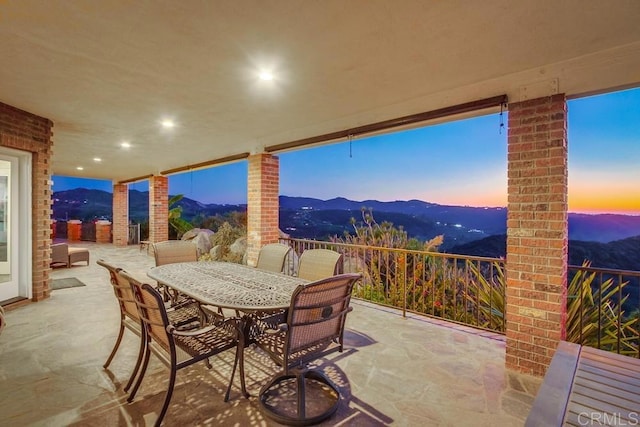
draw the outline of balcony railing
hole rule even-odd
[[[596,268],[585,266],[568,266],[569,283],[567,331],[567,340],[577,343],[611,351],[640,359],[640,271],[632,271]]]
[[[363,279],[354,290],[354,297],[402,310],[403,316],[408,312],[431,316],[500,333],[505,332],[503,275],[504,263],[500,259],[476,257],[410,250],[375,247],[297,239],[282,239],[283,243],[289,244],[293,249],[286,264],[289,274],[296,274],[297,259],[304,250],[319,248],[335,250],[343,255],[342,272],[363,272]]]
[[[502,259],[366,246],[298,239],[280,239],[293,248],[286,263],[287,274],[296,274],[298,257],[307,249],[323,248],[337,251],[343,255],[342,272],[362,272],[363,279],[354,290],[354,297],[402,310],[403,315],[409,312],[438,318],[504,334],[505,330],[505,263]],[[569,280],[567,340],[640,358],[640,271],[627,271],[592,268],[586,265],[568,267]]]

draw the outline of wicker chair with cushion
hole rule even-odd
[[[139,370],[144,352],[145,340],[143,336],[141,322],[133,292],[129,281],[124,279],[119,273],[122,269],[116,267],[100,259],[96,263],[108,270],[112,287],[120,309],[120,326],[118,335],[112,351],[103,366],[106,370],[116,354],[122,340],[125,328],[140,338],[140,347],[137,361],[127,384],[124,388],[124,391],[128,391],[132,384],[136,374]],[[172,309],[168,312],[169,317],[173,323],[185,328],[196,323],[199,318],[199,312],[197,304],[192,304]]]
[[[258,257],[256,268],[269,271],[278,272],[282,272],[283,270],[286,257],[291,250],[290,246],[279,243],[266,244],[261,248]]]
[[[342,256],[340,253],[326,249],[310,249],[304,251],[300,257],[298,271],[298,277],[312,281],[323,279],[342,272]]]
[[[229,385],[231,387],[238,359],[237,319],[228,319],[200,329],[188,331],[181,331],[170,321],[161,295],[150,285],[141,283],[125,272],[118,272],[121,276],[131,284],[135,296],[138,309],[143,325],[146,342],[141,370],[127,402],[132,402],[145,374],[150,358],[151,352],[170,369],[169,383],[164,403],[155,425],[160,425],[167,411],[172,395],[177,371],[200,361],[208,362],[208,358],[230,349],[236,348],[236,355]]]
[[[293,293],[286,321],[275,328],[267,329],[255,338],[255,343],[271,357],[284,370],[262,387],[259,394],[259,404],[265,414],[280,423],[296,425],[307,425],[317,423],[329,417],[337,410],[340,394],[336,385],[320,371],[307,369],[305,364],[334,352],[343,350],[343,338],[346,316],[351,310],[349,304],[354,283],[361,278],[361,274],[342,274],[300,286]],[[315,381],[322,387],[329,388],[332,395],[322,411],[310,411],[306,403],[305,381]],[[289,401],[285,383],[291,383],[294,377],[297,397],[294,408],[286,407]],[[286,397],[278,400],[278,392]]]
[[[51,244],[51,257],[50,266],[54,267],[56,266],[63,265],[69,268],[73,263],[84,261],[89,265],[90,254],[88,248],[74,247],[69,247],[69,245],[65,243]]]

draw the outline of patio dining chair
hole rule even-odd
[[[143,284],[123,271],[117,273],[128,281],[132,287],[142,323],[146,343],[139,375],[127,401],[132,402],[143,380],[152,353],[170,369],[169,383],[162,409],[155,423],[156,427],[160,425],[167,411],[173,392],[177,371],[201,361],[206,361],[209,367],[208,358],[230,349],[237,348],[229,386],[231,386],[239,358],[238,354],[237,319],[227,319],[196,330],[186,331],[181,331],[170,321],[162,297],[158,291],[148,284]]]
[[[287,256],[291,250],[291,247],[287,245],[279,243],[272,243],[263,246],[260,250],[256,266],[258,269],[276,272],[283,272],[285,261]]]
[[[193,262],[198,260],[197,255],[197,248],[194,242],[178,240],[167,240],[167,241],[152,243],[156,266],[180,262]]]
[[[298,273],[298,277],[312,281],[323,279],[342,272],[342,254],[332,250],[324,249],[308,249],[303,252],[299,260]]]
[[[137,361],[128,381],[124,389],[125,392],[129,390],[140,367],[144,352],[145,340],[143,334],[141,321],[132,289],[128,280],[125,280],[119,273],[123,270],[112,265],[101,259],[95,262],[108,270],[112,287],[120,309],[120,325],[118,335],[112,351],[103,365],[104,370],[108,368],[119,348],[124,334],[125,328],[140,338],[140,346]],[[194,303],[171,309],[169,315],[172,322],[182,328],[187,328],[195,323],[200,319],[198,306]]]
[[[354,283],[361,278],[361,274],[341,274],[304,285],[300,285],[293,293],[285,322],[278,325],[264,325],[263,333],[255,337],[255,344],[267,353],[271,358],[283,371],[272,378],[260,390],[258,400],[262,411],[269,417],[280,423],[294,425],[308,425],[318,423],[332,415],[337,409],[340,398],[340,393],[336,385],[319,370],[306,368],[308,363],[337,351],[343,352],[343,338],[346,316],[352,310],[349,305]],[[323,410],[310,409],[306,393],[307,381],[315,381],[322,389],[328,389],[329,401]],[[296,399],[294,407],[287,407],[289,391],[286,384],[294,383]],[[279,400],[278,395],[286,397]]]
[[[194,242],[178,240],[168,240],[151,244],[152,245],[156,266],[182,262],[194,262],[198,260],[197,253],[197,248]],[[158,288],[164,296],[165,301],[170,301],[172,306],[183,303],[186,297],[159,284]]]

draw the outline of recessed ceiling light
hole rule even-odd
[[[172,120],[166,119],[162,121],[161,124],[164,128],[172,128],[176,125],[175,124]]]
[[[259,74],[259,78],[264,81],[270,81],[274,79],[274,75],[271,72],[267,71],[261,71]]]
[[[93,161],[96,162],[101,162],[102,160],[101,158],[97,157],[93,158]]]
[[[131,144],[127,142],[123,142],[119,145],[123,148],[130,148],[131,146]]]
[[[85,169],[81,166],[79,166],[75,168],[80,171],[84,170]]]

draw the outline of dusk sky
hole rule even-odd
[[[507,206],[507,157],[506,114],[504,119],[505,127],[500,133],[500,117],[496,114],[380,136],[354,138],[351,146],[346,142],[280,154],[280,195],[324,198],[345,197],[357,201],[372,199],[384,201],[416,199],[442,204],[478,206]],[[640,88],[609,94],[568,101],[569,181],[569,207],[572,212],[606,212],[640,214]],[[247,162],[243,162],[169,176],[169,192],[207,203],[247,203]],[[53,192],[81,187],[112,191],[112,182],[54,176]],[[129,189],[148,191],[148,181],[130,184]]]

